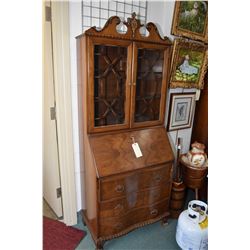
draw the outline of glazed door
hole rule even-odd
[[[131,116],[131,127],[141,127],[159,125],[163,124],[164,115],[165,109],[167,85],[170,63],[170,48],[160,45],[141,43],[134,43],[133,50],[132,82],[132,93]]]
[[[88,84],[89,89],[88,102],[89,106],[88,108],[90,113],[88,130],[91,132],[101,132],[129,128],[130,95],[131,77],[132,46],[132,42],[128,41],[120,41],[103,38],[93,37],[89,39],[89,78],[90,80]]]

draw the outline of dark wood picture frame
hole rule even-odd
[[[176,130],[189,128],[192,126],[193,116],[194,116],[195,100],[196,93],[194,92],[191,92],[187,93],[171,93],[170,98],[170,107],[168,116],[168,120],[167,131],[172,131]]]
[[[174,14],[173,17],[171,34],[178,36],[181,36],[193,39],[202,41],[206,43],[208,42],[208,1],[176,1],[175,4]]]

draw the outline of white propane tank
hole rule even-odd
[[[178,219],[176,234],[176,240],[181,249],[186,250],[208,250],[208,223],[207,208],[207,204],[198,200],[194,200],[189,202],[187,210],[183,211],[180,215]]]

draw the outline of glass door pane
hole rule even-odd
[[[162,94],[163,71],[164,59],[164,50],[159,49],[138,48],[137,53],[137,71],[136,80],[135,101],[134,122],[156,121],[160,119],[160,109]]]
[[[116,46],[98,45],[94,45],[94,127],[121,124],[125,124],[125,105],[126,89],[127,67],[127,47]]]

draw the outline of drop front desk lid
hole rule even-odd
[[[167,134],[164,127],[158,127],[156,128],[144,129],[126,132],[121,132],[105,135],[89,135],[89,139],[92,152],[98,177],[103,177],[115,174],[118,174],[142,168],[171,162],[175,159],[171,148]],[[136,157],[132,147],[133,140],[132,142],[131,136],[138,143],[142,153],[142,156],[138,158]]]

